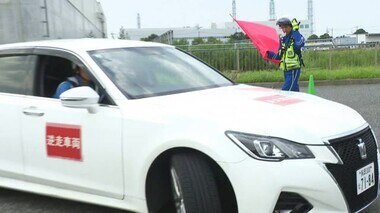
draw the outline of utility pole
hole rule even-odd
[[[203,27],[199,26],[199,23],[196,27],[196,28],[198,31],[198,38],[200,38],[200,29]]]
[[[141,29],[141,20],[140,13],[138,13],[137,16],[137,28],[140,29]]]
[[[314,13],[313,0],[308,0],[308,19],[310,23],[311,34],[314,34]]]
[[[274,0],[270,0],[270,8],[269,21],[275,21],[276,19],[275,7],[275,3]]]
[[[237,17],[236,6],[236,2],[237,1],[233,0],[232,5],[232,13],[233,19],[236,19]]]
[[[355,27],[356,29],[355,33],[356,33],[356,37],[357,44],[359,44],[359,37],[358,32],[357,34],[356,32],[358,31],[358,26]]]

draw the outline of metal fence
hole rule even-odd
[[[309,45],[303,49],[303,58],[306,66],[305,69],[326,69],[328,70],[355,67],[361,67],[380,66],[380,45],[376,44],[359,45],[353,44],[351,45],[313,45],[315,46]],[[211,65],[221,71],[245,71],[268,70],[273,70],[278,68],[278,67],[264,60],[255,47],[250,43],[245,43],[243,44],[228,44],[206,45],[195,45],[177,46],[181,49],[190,53]]]

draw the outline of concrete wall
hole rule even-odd
[[[97,37],[102,37],[106,35],[106,30],[105,21],[100,3],[95,0],[0,0],[0,43],[8,43],[39,40],[49,39],[72,38],[80,38],[92,36]]]

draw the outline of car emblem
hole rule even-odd
[[[365,144],[361,138],[357,139],[359,143],[357,145],[359,149],[360,155],[362,159],[363,160],[367,159],[366,145]]]

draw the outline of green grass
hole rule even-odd
[[[301,72],[300,81],[304,81],[308,80],[310,75],[314,75],[314,80],[334,80],[357,79],[380,78],[380,67],[352,67],[348,68],[345,68],[333,70],[321,69],[316,69],[312,70],[304,69]],[[246,72],[222,72],[227,76],[236,82],[241,83],[248,83],[271,82],[283,82],[283,71],[248,71]]]

